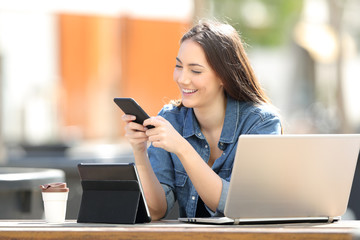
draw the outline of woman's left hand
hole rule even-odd
[[[146,131],[146,135],[148,136],[148,141],[151,142],[154,147],[157,147],[176,154],[180,149],[184,140],[186,141],[167,120],[160,116],[155,116],[157,117],[152,117],[144,121],[143,126],[152,125],[155,127]]]

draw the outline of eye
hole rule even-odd
[[[175,68],[182,68],[182,66],[177,64],[176,66],[175,64]]]
[[[191,70],[194,74],[201,74],[202,72],[201,71]]]

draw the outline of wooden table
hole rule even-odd
[[[173,239],[184,240],[189,239],[200,240],[204,239],[208,240],[217,239],[235,239],[239,240],[250,239],[263,239],[267,240],[274,239],[280,240],[285,239],[314,239],[318,240],[322,239],[327,240],[338,239],[360,239],[360,221],[345,221],[345,220],[330,224],[322,223],[290,224],[258,225],[202,225],[181,223],[175,220],[162,221],[145,224],[127,225],[105,224],[79,224],[74,221],[67,221],[63,224],[47,224],[41,220],[0,220],[0,239],[10,239],[14,240],[19,239],[25,240],[36,239],[85,239],[89,240],[94,239],[148,239],[152,240]]]

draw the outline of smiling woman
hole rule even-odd
[[[173,76],[181,93],[181,104],[176,105],[170,104],[163,107],[158,116],[147,119],[142,125],[132,122],[132,116],[124,115],[123,120],[127,123],[125,127],[126,135],[133,149],[136,163],[149,207],[153,219],[159,219],[167,215],[177,199],[179,205],[180,217],[209,216],[223,216],[224,209],[238,137],[242,134],[281,134],[281,123],[279,117],[275,113],[254,74],[243,48],[239,36],[234,28],[227,24],[214,21],[201,21],[184,35],[176,58],[176,63]],[[154,125],[153,129],[146,129],[146,125]],[[147,142],[152,144],[147,150]]]

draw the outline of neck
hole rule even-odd
[[[223,123],[224,123],[226,108],[226,103],[227,101],[225,96],[222,96],[215,100],[213,103],[201,108],[194,108],[194,112],[197,119],[199,123],[201,130],[206,132],[211,131],[215,129],[222,129]]]

